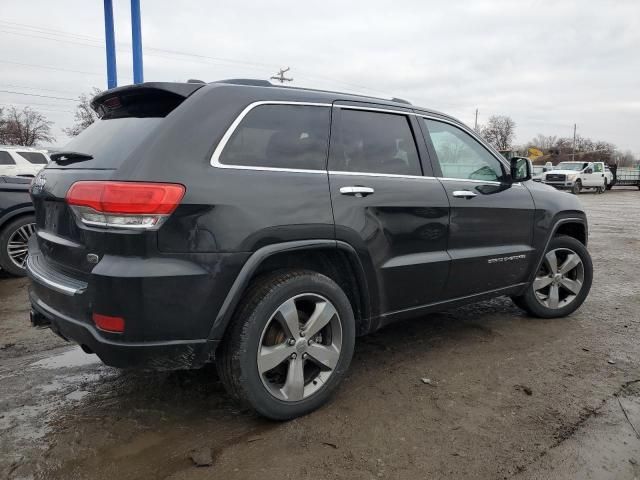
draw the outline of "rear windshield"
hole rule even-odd
[[[29,161],[32,164],[40,164],[45,165],[48,163],[46,157],[42,153],[34,152],[18,151],[17,153],[22,157]]]
[[[141,118],[129,117],[128,118],[104,119],[96,121],[63,147],[59,151],[77,152],[91,155],[93,159],[70,163],[62,165],[52,162],[49,168],[96,169],[116,169],[127,159],[130,154],[148,138],[164,118],[154,117]]]

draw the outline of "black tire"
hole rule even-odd
[[[533,316],[543,318],[553,318],[564,317],[572,313],[580,307],[586,298],[591,288],[593,276],[593,264],[589,253],[585,246],[575,238],[567,236],[557,236],[551,240],[546,253],[557,249],[570,250],[577,254],[583,264],[584,277],[580,291],[570,303],[561,308],[550,308],[542,304],[536,296],[533,281],[527,288],[523,295],[516,297],[511,297],[516,305]]]
[[[258,278],[250,287],[226,332],[225,337],[216,354],[216,363],[220,377],[230,395],[269,419],[278,420],[288,420],[308,413],[325,404],[343,378],[351,362],[355,341],[355,324],[353,310],[347,297],[340,287],[331,279],[316,272],[304,270],[281,270]],[[288,401],[277,398],[268,390],[258,369],[258,353],[267,324],[272,321],[274,314],[285,302],[302,294],[320,295],[330,301],[337,313],[341,327],[342,343],[337,363],[331,374],[321,387],[309,396],[298,401]]]
[[[582,187],[581,182],[580,180],[576,180],[576,181],[572,187],[571,192],[575,195],[576,195],[580,194]]]
[[[610,183],[609,184],[608,179],[605,178],[605,189],[607,190],[611,190],[613,186],[614,185]]]
[[[26,272],[24,268],[20,268],[10,257],[8,251],[8,243],[13,234],[23,227],[34,224],[36,218],[32,215],[25,215],[10,221],[0,232],[0,268],[13,276],[25,276]]]

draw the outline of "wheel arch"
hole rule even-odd
[[[35,214],[35,209],[31,206],[27,206],[23,207],[17,208],[8,212],[4,212],[0,219],[0,231],[2,231],[7,224],[12,221],[22,216],[31,215]]]
[[[367,279],[361,260],[353,247],[346,243],[333,240],[306,240],[274,244],[263,247],[253,253],[245,263],[229,291],[215,319],[208,338],[216,341],[222,338],[243,296],[254,279],[263,274],[280,269],[306,268],[325,275],[332,279],[344,290],[352,305],[356,322],[356,333],[360,335],[370,331],[372,315],[369,289],[370,283]]]
[[[532,282],[536,273],[539,269],[543,260],[544,255],[547,250],[549,245],[553,238],[562,235],[570,236],[578,240],[586,247],[588,242],[588,226],[586,218],[582,215],[576,215],[564,216],[555,218],[550,229],[542,249],[538,253],[538,258],[534,268],[530,274],[529,282]]]

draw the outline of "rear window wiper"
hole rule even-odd
[[[51,160],[56,163],[60,165],[65,165],[67,164],[85,161],[93,159],[92,155],[84,153],[71,151],[66,151],[64,152],[58,152],[50,155]]]

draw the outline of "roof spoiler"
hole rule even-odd
[[[102,92],[94,97],[91,102],[91,106],[98,114],[102,118],[141,117],[165,116],[197,90],[205,85],[197,83],[149,82],[140,84],[119,87]]]

